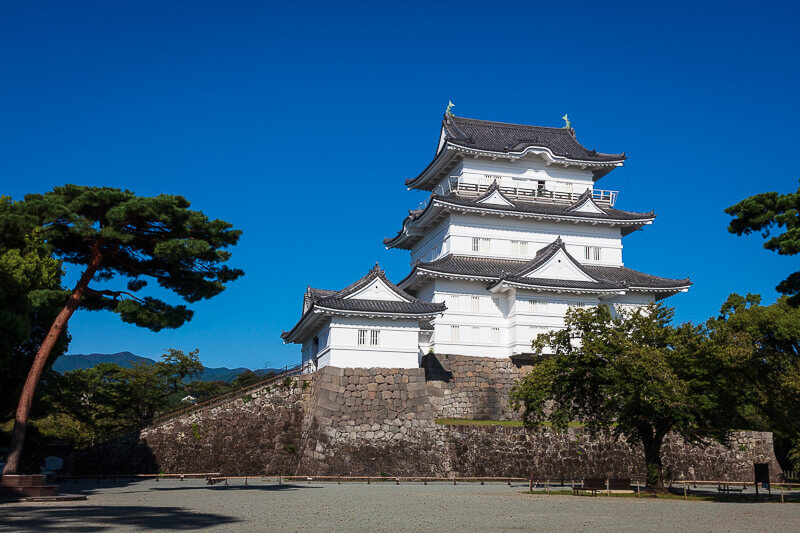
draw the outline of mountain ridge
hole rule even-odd
[[[106,353],[76,354],[69,354],[61,356],[55,361],[52,368],[58,372],[65,372],[80,369],[91,368],[102,363],[113,363],[128,369],[136,363],[153,364],[157,362],[150,358],[136,355],[128,351],[123,351],[110,354]],[[240,367],[234,368],[220,367],[204,367],[203,371],[198,378],[201,381],[222,381],[229,382],[244,372],[251,369]],[[280,373],[281,369],[271,369],[252,370],[258,374],[266,374],[270,372]]]

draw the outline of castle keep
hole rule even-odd
[[[448,113],[444,116],[435,157],[418,176],[405,182],[408,188],[431,192],[424,204],[409,213],[397,235],[384,240],[387,247],[410,251],[411,272],[394,285],[377,266],[351,286],[339,291],[307,288],[301,320],[281,337],[287,342],[302,344],[302,359],[310,371],[324,366],[349,367],[418,368],[428,352],[478,357],[525,359],[537,334],[564,327],[564,316],[569,308],[608,304],[613,310],[641,306],[689,289],[690,280],[665,278],[625,267],[622,256],[623,237],[652,223],[656,215],[616,209],[619,192],[596,188],[597,181],[625,162],[625,154],[605,154],[581,146],[573,129],[519,125],[457,117]]]

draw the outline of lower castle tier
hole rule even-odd
[[[638,307],[689,289],[689,279],[668,279],[628,269],[622,262],[622,238],[654,221],[655,214],[616,210],[617,191],[595,189],[595,182],[625,162],[625,154],[605,154],[580,146],[572,129],[536,127],[468,119],[447,114],[444,118],[436,157],[418,177],[408,180],[406,186],[431,192],[424,206],[410,212],[397,235],[384,241],[387,246],[411,251],[412,271],[395,286],[376,265],[366,276],[341,291],[306,289],[302,317],[292,330],[282,333],[283,341],[302,344],[303,361],[310,370],[326,366],[408,368],[419,366],[422,356],[430,351],[443,354],[505,358],[530,354],[532,340],[540,333],[564,327],[564,316],[569,308],[606,304],[615,309]]]

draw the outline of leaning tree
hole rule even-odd
[[[166,328],[177,328],[192,318],[192,311],[183,304],[173,305],[153,296],[139,295],[151,280],[164,289],[171,291],[189,303],[213,297],[224,290],[225,284],[238,278],[243,272],[224,264],[230,257],[229,247],[237,243],[241,233],[223,220],[211,220],[202,212],[189,209],[190,203],[182,196],[164,195],[144,198],[126,190],[112,188],[65,185],[43,194],[29,194],[2,215],[22,217],[41,228],[41,235],[51,254],[65,263],[76,265],[83,271],[40,345],[23,387],[16,413],[5,474],[17,473],[34,394],[49,357],[73,313],[78,309],[114,311],[125,322],[156,331]]]
[[[565,329],[539,335],[532,346],[542,357],[511,391],[512,406],[523,409],[523,420],[527,427],[553,426],[564,430],[572,421],[582,424],[590,435],[607,434],[641,448],[646,467],[648,490],[663,491],[662,446],[668,434],[675,434],[690,442],[702,444],[711,439],[725,441],[731,428],[738,422],[738,405],[752,346],[749,335],[730,331],[723,322],[701,327],[690,324],[670,326],[674,311],[661,305],[652,304],[637,310],[612,312],[608,306],[569,310],[565,320]]]

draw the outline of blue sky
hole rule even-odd
[[[67,182],[128,188],[142,195],[181,194],[210,216],[230,221],[245,232],[231,262],[247,273],[218,298],[195,305],[195,320],[181,329],[154,333],[121,323],[115,314],[80,312],[71,320],[72,353],[130,351],[155,358],[167,348],[199,349],[207,366],[282,366],[299,360],[299,349],[283,345],[278,334],[298,320],[304,287],[341,288],[361,276],[378,260],[395,282],[410,270],[407,252],[383,249],[382,238],[396,234],[406,213],[424,197],[403,184],[428,164],[435,149],[442,114],[449,98],[460,116],[558,127],[568,111],[580,141],[589,148],[629,154],[629,163],[604,178],[597,186],[621,191],[618,208],[658,213],[654,224],[625,238],[624,260],[628,267],[668,277],[692,277],[693,290],[670,299],[679,320],[700,321],[715,313],[730,292],[754,292],[774,301],[774,285],[798,267],[797,257],[780,257],[761,248],[761,237],[740,238],[727,234],[724,208],[749,195],[768,190],[791,191],[797,189],[798,105],[798,8],[792,3],[557,3],[296,3],[196,2],[4,2],[0,9],[0,193],[17,199]]]

